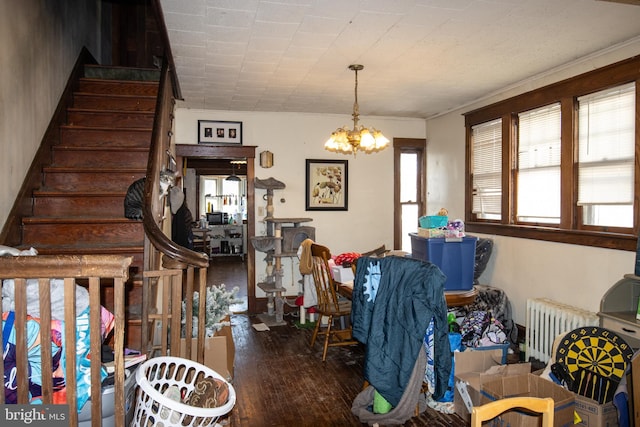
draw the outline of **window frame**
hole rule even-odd
[[[401,177],[400,166],[400,157],[402,153],[411,153],[417,155],[417,171],[416,194],[419,199],[415,203],[418,207],[418,217],[426,215],[426,139],[410,138],[393,138],[394,156],[394,248],[402,248],[402,207],[403,203],[400,200],[400,181]],[[418,224],[415,225],[417,230]]]
[[[500,101],[464,114],[466,150],[465,163],[465,229],[470,232],[499,235],[631,251],[636,250],[639,229],[640,169],[640,55]],[[634,224],[631,230],[627,228],[580,226],[581,209],[576,205],[577,196],[578,97],[591,93],[632,82],[636,82],[634,205]],[[515,220],[515,172],[512,167],[517,159],[517,113],[560,102],[561,114],[561,215],[560,224],[522,224]],[[502,118],[502,214],[500,220],[478,219],[472,212],[472,196],[473,192],[471,128],[476,125]]]

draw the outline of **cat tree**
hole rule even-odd
[[[284,310],[284,295],[287,289],[282,286],[282,280],[284,275],[282,267],[282,257],[297,257],[297,248],[304,238],[315,238],[314,227],[301,226],[302,223],[311,222],[312,218],[274,218],[273,194],[274,190],[285,189],[285,184],[273,178],[263,180],[255,178],[254,188],[266,190],[266,215],[264,219],[266,226],[266,236],[253,236],[250,240],[257,251],[265,253],[265,260],[267,264],[265,280],[257,283],[258,287],[264,291],[267,296],[267,312],[258,315],[259,319],[268,326],[278,326],[287,324],[283,321]],[[283,240],[286,244],[283,251]],[[292,225],[283,227],[288,224]]]

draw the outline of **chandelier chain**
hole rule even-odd
[[[357,116],[359,116],[358,94],[358,71],[356,68],[355,73],[355,86],[354,93],[355,97],[354,108],[354,119],[357,120]],[[356,125],[357,127],[357,122]]]

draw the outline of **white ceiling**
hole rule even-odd
[[[354,73],[346,67],[357,62],[365,67],[358,75],[358,99],[362,115],[426,118],[463,106],[488,94],[593,53],[625,42],[636,42],[640,37],[640,1],[553,0],[161,0],[164,15],[185,107],[221,110],[329,113],[351,113],[354,97]]]

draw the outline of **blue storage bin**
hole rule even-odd
[[[447,278],[444,286],[445,291],[464,290],[471,290],[474,282],[475,250],[478,238],[469,236],[453,241],[448,241],[444,238],[427,238],[420,236],[415,233],[410,233],[412,250],[412,258],[429,261],[439,267]]]

